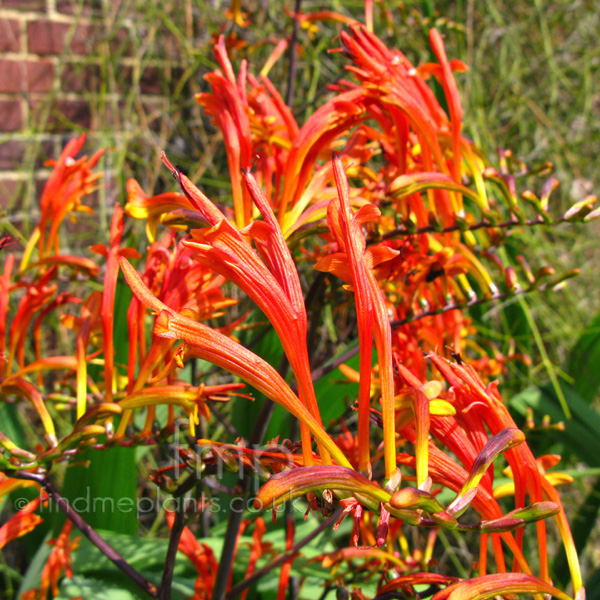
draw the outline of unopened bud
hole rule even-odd
[[[429,493],[419,489],[410,487],[406,487],[394,493],[389,502],[392,507],[398,509],[421,509],[431,513],[445,512],[437,499]]]

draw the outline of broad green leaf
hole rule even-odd
[[[324,425],[326,426],[333,420],[339,419],[345,412],[349,404],[351,404],[357,399],[358,395],[359,384],[348,380],[337,367],[329,373],[315,382],[315,391]],[[358,371],[359,369],[359,353],[354,356],[345,363],[345,364]],[[345,348],[346,351],[357,345],[358,341]],[[373,352],[373,362],[376,363],[376,352]],[[331,360],[326,365],[335,360]]]
[[[125,583],[116,573],[108,577],[96,579],[82,577],[78,575],[74,575],[73,579],[64,579],[61,584],[59,594],[55,600],[69,600],[76,597],[87,598],[98,600],[141,600],[148,597],[140,590],[128,589]]]
[[[51,537],[50,533],[48,533],[45,539],[39,544],[38,548],[28,566],[27,570],[21,583],[17,598],[21,598],[22,594],[29,590],[39,586],[41,583],[41,576],[42,572],[52,548],[46,543]]]
[[[565,370],[573,379],[573,388],[583,400],[589,403],[597,397],[600,386],[600,369],[594,368],[600,361],[600,313],[594,317],[569,353],[565,366]]]
[[[89,462],[89,468],[79,464],[67,469],[65,476],[64,494],[72,502],[77,502],[82,508],[81,513],[92,527],[128,534],[136,534],[138,522],[135,506],[137,486],[136,454],[134,449],[117,447],[106,450],[100,451],[91,450],[78,454],[77,463]],[[118,367],[127,363],[128,358],[129,338],[127,328],[127,311],[132,295],[131,288],[119,280],[116,290],[114,312],[115,365],[123,375],[123,369]],[[58,523],[63,524],[65,518],[60,518]]]
[[[524,418],[528,407],[533,408],[535,423],[540,424],[545,415],[549,415],[552,423],[564,422],[564,431],[552,429],[548,431],[547,436],[548,440],[559,446],[559,455],[573,455],[591,467],[600,467],[600,455],[598,451],[598,433],[600,429],[600,415],[578,396],[571,386],[565,383],[560,384],[572,414],[572,419],[564,419],[564,414],[560,403],[552,387],[548,385],[541,387],[530,386],[509,400],[509,406]]]
[[[132,567],[150,573],[161,570],[167,550],[168,539],[142,538],[131,535],[125,535],[112,532],[99,530],[98,532],[106,542],[116,549]],[[73,572],[85,575],[116,568],[108,558],[86,538],[82,538],[79,547],[73,552]]]
[[[20,412],[18,404],[2,402],[0,405],[0,422],[2,425],[2,431],[15,445],[27,450],[31,443],[27,441],[27,437],[21,422],[22,417]]]
[[[84,577],[76,575],[71,579],[66,578],[61,582],[59,594],[55,600],[70,600],[75,597],[80,597],[84,599],[105,600],[145,600],[149,597],[140,590],[124,575],[117,571],[98,575],[97,577]],[[186,600],[194,594],[194,578],[183,578],[174,577],[172,584],[171,600]],[[160,584],[160,578],[154,578],[153,583]]]
[[[598,568],[592,572],[592,574],[585,580],[586,596],[587,600],[600,600],[600,568]]]
[[[137,474],[134,448],[115,447],[107,450],[98,451],[88,450],[77,455],[77,464],[67,468],[63,494],[92,527],[134,535],[138,526],[136,506]],[[58,519],[61,527],[65,518]],[[84,461],[89,461],[89,467],[84,466]]]
[[[114,361],[119,373],[125,375],[129,357],[129,341],[127,313],[131,299],[133,294],[130,287],[120,279],[116,288],[114,306],[114,327],[113,325],[115,350]]]

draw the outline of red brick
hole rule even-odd
[[[0,144],[0,170],[13,170],[19,168],[22,164],[24,160],[26,146],[24,141],[11,140]]]
[[[85,128],[89,128],[91,125],[91,112],[89,104],[87,102],[80,100],[62,100],[58,102],[58,110],[69,120],[75,125]]]
[[[23,187],[23,183],[24,182],[12,179],[5,179],[0,176],[0,207],[7,209],[12,207],[20,194],[21,194]]]
[[[82,100],[59,100],[50,106],[46,103],[38,100],[34,100],[30,102],[32,118],[32,122],[34,126],[48,132],[67,131],[83,128],[88,129],[91,125],[91,112],[89,104]]]
[[[5,9],[11,9],[25,11],[45,11],[46,7],[46,0],[2,0],[1,7]]]
[[[156,95],[160,94],[162,90],[161,88],[160,73],[157,67],[153,66],[149,66],[144,69],[140,78],[140,88],[143,94],[152,94]]]
[[[36,62],[32,61],[26,61],[27,80],[28,92],[47,92],[51,90],[53,86],[55,67],[50,61],[41,60]]]
[[[9,60],[0,60],[0,92],[7,93],[17,93],[22,91],[26,84],[26,79],[25,66],[21,61]]]
[[[0,143],[0,171],[29,169],[32,165],[36,169],[42,168],[47,160],[56,156],[53,141],[49,139],[40,141],[29,139],[27,140],[11,140]]]
[[[22,128],[23,124],[23,116],[21,102],[20,100],[0,100],[0,131],[16,131]]]
[[[73,34],[70,47],[73,53],[79,55],[86,55],[96,53],[97,43],[101,37],[101,33],[99,29],[91,25],[83,24],[77,26]]]
[[[11,19],[0,19],[0,52],[18,52],[20,49],[20,29],[18,21]]]
[[[66,42],[70,39],[70,49],[72,53],[79,55],[86,55],[93,52],[97,42],[100,38],[100,31],[97,27],[87,24],[76,25],[73,32],[73,25],[55,22],[48,19],[40,19],[28,23],[28,46],[31,53],[42,55],[58,55],[63,52]]]
[[[7,93],[32,92],[46,92],[51,91],[54,77],[54,65],[48,61],[25,61],[5,59],[0,61],[0,92]]]
[[[29,22],[27,27],[28,39],[28,47],[30,52],[36,54],[44,55],[61,54],[70,26],[65,23],[59,23],[44,19]]]
[[[64,66],[60,77],[62,90],[68,92],[96,91],[100,80],[100,67],[95,64],[70,63]]]

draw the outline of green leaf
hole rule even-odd
[[[22,415],[19,411],[18,404],[2,402],[0,405],[0,423],[3,425],[1,431],[13,442],[18,446],[25,449],[28,449],[29,444],[21,422]]]
[[[600,467],[600,455],[597,450],[598,431],[600,431],[600,415],[581,399],[574,389],[563,381],[560,385],[568,405],[572,413],[572,418],[564,420],[564,431],[552,429],[547,432],[547,440],[559,446],[559,452],[562,456],[573,455],[591,467]],[[540,424],[545,415],[549,416],[552,423],[557,423],[564,419],[564,415],[561,404],[552,386],[548,385],[541,387],[531,386],[513,397],[509,402],[510,408],[525,418],[527,407],[533,408],[535,423]]]
[[[17,598],[21,598],[22,594],[29,590],[40,586],[41,582],[41,577],[42,571],[46,563],[51,551],[51,547],[47,543],[51,536],[49,532],[45,539],[39,544],[37,552],[34,554],[21,583]]]
[[[115,568],[114,572],[109,572],[93,577],[85,577],[75,574],[72,579],[64,578],[61,584],[59,594],[55,600],[70,600],[76,597],[80,597],[84,599],[105,600],[147,600],[148,596],[138,588],[128,578]],[[183,578],[173,577],[171,596],[171,600],[186,600],[194,594],[194,586],[195,578]],[[160,577],[153,577],[152,583],[160,584]]]
[[[135,534],[138,526],[136,505],[137,499],[137,473],[135,460],[136,454],[134,448],[116,447],[106,450],[88,450],[77,454],[77,463],[66,470],[63,494],[70,502],[72,507],[94,528],[104,529],[126,534]],[[58,519],[57,532],[64,522],[64,516]],[[89,465],[86,469],[84,461],[89,461]]]
[[[573,387],[581,399],[589,403],[596,398],[600,385],[600,370],[590,366],[599,364],[600,360],[600,313],[593,318],[568,355],[565,367],[565,371],[574,379]]]
[[[99,530],[98,532],[106,542],[116,549],[131,566],[149,573],[162,569],[167,549],[168,541],[164,539],[144,538]],[[110,560],[94,545],[86,538],[82,538],[79,546],[73,553],[73,572],[87,575],[116,568]]]
[[[586,592],[586,596],[587,600],[600,600],[600,568],[598,568],[586,579],[585,584]]]
[[[122,281],[118,280],[116,288],[114,306],[114,323],[113,327],[115,352],[114,357],[115,364],[120,374],[126,375],[126,366],[129,360],[129,341],[127,313],[133,294],[130,287]]]
[[[125,587],[124,582],[118,580],[121,578],[110,579],[106,578],[102,579],[96,579],[86,578],[76,575],[71,579],[64,579],[61,585],[59,594],[55,600],[68,600],[75,597],[88,598],[98,600],[141,600],[147,597],[144,593]]]

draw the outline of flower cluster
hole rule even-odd
[[[594,207],[591,197],[557,219],[547,212],[552,183],[543,187],[538,198],[530,189],[522,195],[535,214],[529,216],[516,194],[515,175],[507,165],[497,172],[462,131],[463,112],[453,73],[467,69],[461,61],[448,60],[440,34],[433,28],[428,37],[437,62],[414,67],[400,51],[390,49],[366,27],[352,22],[340,37],[351,78],[331,86],[332,96],[300,127],[265,73],[255,78],[243,60],[237,76],[221,37],[214,48],[219,68],[205,77],[211,89],[196,99],[223,134],[231,178],[232,209],[215,204],[163,155],[180,189],[150,197],[131,179],[125,208],[115,207],[108,246],[93,245],[102,267],[90,259],[61,254],[58,229],[65,216],[87,209],[81,199],[93,190],[101,174],[92,171],[100,155],[76,159],[85,138],[71,141],[56,164],[41,201],[41,217],[16,272],[13,255],[8,255],[0,282],[0,390],[4,398],[18,396],[33,404],[46,440],[21,449],[2,433],[0,494],[32,482],[22,475],[45,473],[84,449],[156,443],[172,434],[177,416],[185,414],[194,440],[200,417],[210,420],[209,403],[230,400],[247,384],[300,421],[300,453],[283,467],[278,450],[260,454],[261,474],[269,476],[256,497],[257,507],[274,507],[289,498],[306,497],[310,508],[327,512],[338,507],[354,521],[349,547],[321,556],[321,561],[339,574],[352,560],[365,559],[365,578],[376,578],[379,594],[402,590],[414,594],[416,584],[436,585],[435,598],[479,598],[523,592],[568,597],[552,586],[548,565],[546,519],[554,517],[567,553],[575,597],[583,598],[581,575],[564,509],[547,470],[551,457],[534,457],[491,380],[507,359],[475,344],[464,309],[473,304],[563,282],[547,269],[533,275],[525,268],[523,283],[512,265],[504,265],[495,252],[507,228],[518,224],[588,219]],[[315,277],[319,270],[355,316],[359,371],[342,366],[342,373],[359,382],[355,431],[348,422],[336,438],[320,414],[328,398],[316,397],[303,278]],[[231,282],[263,313],[280,340],[294,381],[240,342],[236,336],[248,317],[222,319],[236,300],[225,295],[224,282]],[[447,530],[479,536],[477,575],[466,581],[437,571],[431,554],[438,534]],[[209,597],[218,563],[212,550],[185,528],[179,546],[199,572],[194,598]],[[115,360],[115,302],[120,271],[134,294],[127,309],[127,365]],[[71,354],[47,356],[41,330],[55,313],[75,344]],[[199,358],[240,379],[214,385],[184,379],[182,367]],[[69,528],[56,541],[42,589],[54,591],[62,568],[69,572]],[[36,504],[23,508],[1,531],[1,545],[37,526]],[[149,243],[144,256],[124,245],[124,216],[145,220]],[[200,439],[196,448],[209,448],[213,456],[251,456],[242,439],[226,446],[218,440]],[[248,577],[260,556],[274,552],[263,539],[265,523],[255,519]],[[406,536],[408,526],[419,527],[429,535],[427,552],[410,552]],[[494,461],[504,454],[513,484],[494,487]],[[534,522],[538,554],[532,562],[525,551],[524,526]],[[181,450],[184,465],[210,465],[211,454]],[[290,554],[283,563],[279,596],[283,597],[293,558]],[[427,80],[439,80],[448,109],[444,111]],[[72,429],[56,428],[56,416],[75,414]],[[69,275],[73,291],[61,291],[58,270]],[[167,422],[157,426],[158,406],[167,405]],[[293,546],[294,530],[288,526],[288,551]],[[234,2],[234,18],[243,20],[240,7]],[[34,339],[34,351],[27,350],[28,333]],[[6,327],[11,301],[17,306]],[[462,517],[469,508],[478,516]],[[499,268],[499,283],[490,273]]]

